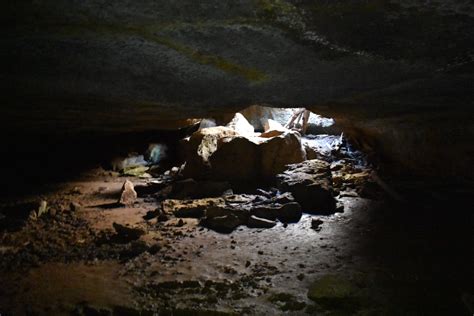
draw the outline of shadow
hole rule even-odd
[[[176,160],[177,155],[176,150],[178,141],[183,134],[182,130],[165,131],[161,130],[151,130],[140,132],[118,133],[102,133],[80,132],[72,134],[49,131],[42,133],[30,133],[26,130],[10,132],[7,137],[1,137],[1,145],[2,155],[8,162],[0,164],[0,172],[5,180],[0,183],[0,199],[22,198],[32,192],[39,195],[55,191],[64,182],[79,179],[85,172],[94,168],[102,167],[109,171],[111,167],[110,161],[116,157],[125,157],[131,152],[145,153],[150,143],[163,143],[169,148],[167,160],[162,162],[165,164]]]
[[[123,207],[120,203],[116,202],[111,202],[113,203],[107,203],[91,206],[89,207],[92,208],[109,209],[114,209]]]
[[[33,209],[37,209],[38,205],[32,202],[30,203],[24,203],[13,206],[0,209],[0,232],[5,231],[12,232],[20,230],[26,223],[30,213]]]

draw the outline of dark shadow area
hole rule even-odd
[[[110,171],[112,159],[116,157],[126,157],[129,153],[136,152],[145,153],[150,143],[161,143],[167,145],[169,149],[166,159],[163,164],[176,159],[175,145],[185,134],[184,130],[169,131],[156,130],[152,131],[115,134],[85,134],[66,135],[50,134],[46,135],[14,134],[7,138],[2,140],[1,148],[5,159],[0,168],[0,172],[7,181],[3,181],[0,185],[0,198],[32,193],[39,194],[51,191],[55,185],[63,181],[75,179],[87,170],[101,166]]]
[[[360,239],[354,241],[355,248],[354,255],[360,258],[363,273],[367,283],[367,287],[372,296],[372,300],[384,306],[383,310],[390,311],[389,315],[470,315],[467,299],[474,293],[474,238],[472,234],[474,230],[474,217],[471,198],[467,195],[461,195],[447,183],[443,192],[450,200],[434,200],[429,196],[421,194],[426,187],[411,191],[412,195],[403,203],[397,203],[393,201],[386,201],[379,207],[367,209],[365,214],[359,218],[361,222],[356,225]]]

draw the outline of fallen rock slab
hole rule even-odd
[[[173,214],[177,217],[188,218],[199,218],[204,216],[206,209],[212,206],[220,205],[224,205],[224,198],[207,198],[205,199],[186,200],[168,199],[162,202],[162,209],[165,214]]]
[[[295,199],[301,206],[304,212],[314,214],[330,214],[334,212],[336,208],[336,201],[333,196],[333,192],[331,174],[328,163],[321,160],[313,159],[297,164],[288,165],[286,171],[277,176],[279,189],[285,192],[291,192]]]
[[[301,219],[302,213],[301,206],[295,202],[291,202],[286,204],[274,204],[260,205],[255,207],[250,210],[250,214],[257,217],[262,218],[273,221],[278,220],[283,223],[293,223],[297,222]]]

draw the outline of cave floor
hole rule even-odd
[[[147,212],[156,208],[156,202],[141,197],[133,207],[119,207],[115,205],[124,179],[99,171],[88,174],[78,181],[63,183],[42,197],[52,203],[82,202],[76,210],[47,215],[1,233],[0,246],[2,257],[0,268],[0,315],[56,315],[81,314],[146,315],[156,313],[163,315],[241,315],[284,314],[353,315],[471,315],[474,294],[472,213],[459,211],[454,217],[451,209],[436,203],[428,204],[395,203],[387,199],[375,201],[358,197],[337,197],[344,206],[344,212],[328,216],[306,215],[297,223],[286,226],[280,223],[272,229],[251,229],[243,226],[227,236],[201,228],[196,219],[184,219],[184,224],[173,218],[164,223],[143,219]],[[135,242],[114,242],[104,237],[111,235],[113,222],[124,224],[137,224],[147,228],[147,233]],[[4,201],[1,207],[20,208],[28,204],[29,197],[19,201]],[[324,221],[319,231],[311,229],[311,218],[319,217]],[[146,180],[132,179],[136,183]]]

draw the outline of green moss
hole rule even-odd
[[[257,2],[257,6],[261,11],[269,16],[276,17],[276,16],[280,16],[289,15],[297,13],[297,8],[291,4],[281,0],[258,0]]]
[[[298,301],[294,296],[288,293],[275,293],[268,298],[269,301],[279,306],[279,308],[283,311],[296,311],[304,309],[306,307],[306,303]]]
[[[229,74],[239,76],[251,82],[257,83],[266,81],[269,77],[264,73],[257,69],[237,64],[220,56],[202,52],[193,48],[174,41],[167,37],[158,35],[153,31],[153,27],[141,26],[143,27],[131,26],[111,25],[95,24],[91,22],[77,25],[70,25],[62,26],[58,31],[69,36],[85,36],[84,31],[89,31],[95,34],[101,34],[109,36],[127,36],[140,37],[148,41],[162,45],[174,50],[179,53],[202,65],[209,65]]]
[[[356,289],[351,282],[344,278],[336,275],[325,275],[314,283],[311,287],[308,292],[308,298],[322,305],[327,306],[340,306],[350,302],[348,301],[352,301],[356,293]]]

